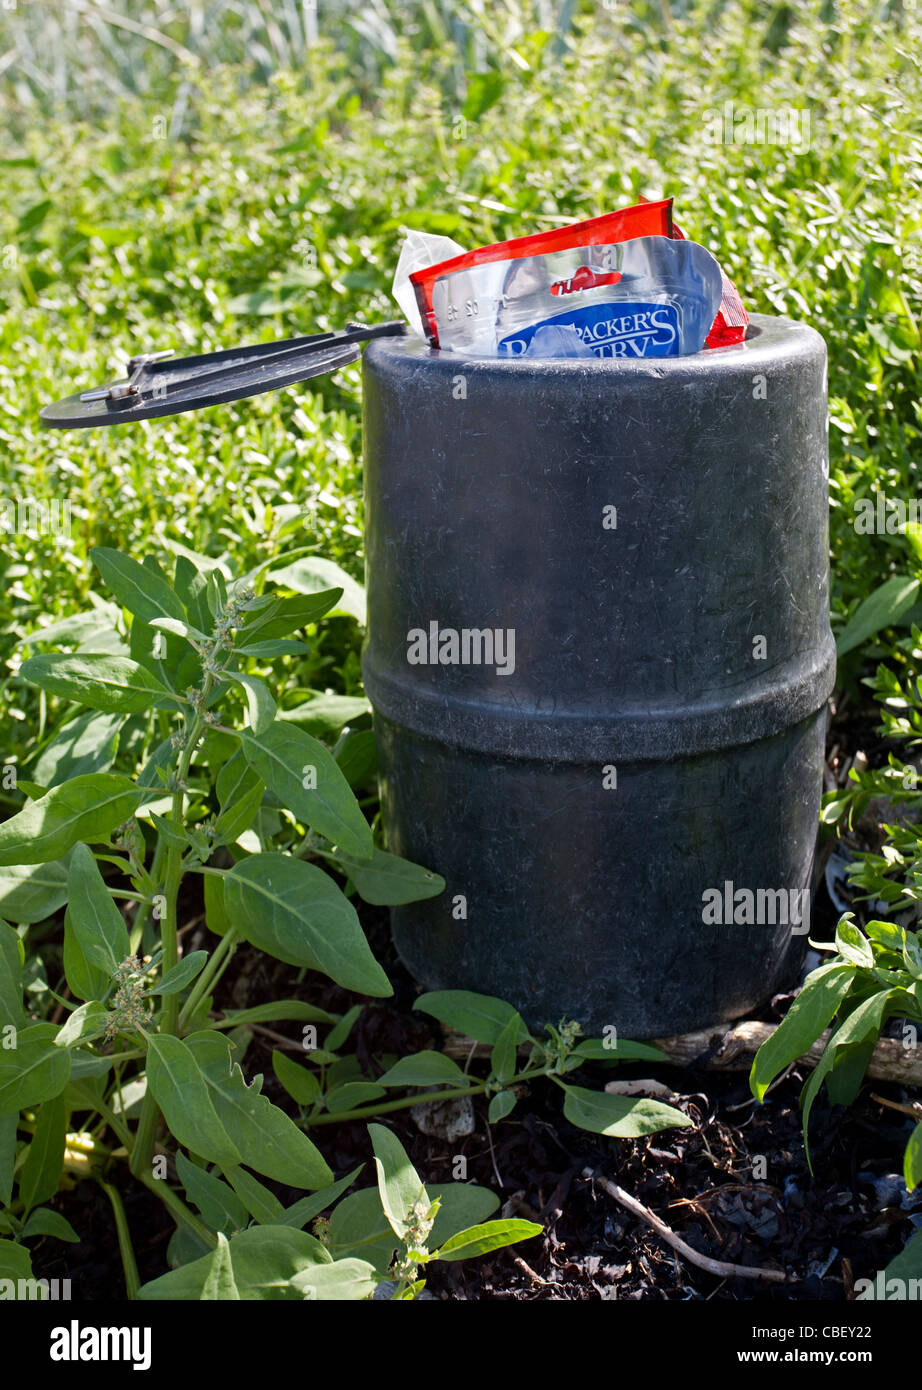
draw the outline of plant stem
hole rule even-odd
[[[171,846],[166,850],[163,887],[164,909],[161,920],[162,973],[166,974],[178,961],[177,897],[182,876],[180,848]],[[131,1158],[131,1170],[142,1182],[151,1160],[160,1111],[149,1087],[145,1094]],[[200,714],[196,713],[178,763],[170,818],[178,828],[182,828],[184,799],[183,787],[204,723]],[[159,1032],[176,1034],[178,1024],[179,1000],[175,994],[164,997],[159,1024]],[[206,676],[203,685],[202,706],[212,685],[211,677]],[[155,861],[163,842],[160,836]]]
[[[461,1097],[484,1094],[487,1090],[489,1082],[483,1081],[467,1087],[426,1092],[416,1095],[407,1096],[391,1101],[373,1103],[347,1111],[310,1118],[306,1123],[308,1128],[358,1119],[367,1118],[420,1104],[443,1101]],[[544,1076],[556,1079],[549,1065],[529,1069],[514,1076],[505,1084],[504,1089]]]
[[[137,1297],[140,1286],[140,1280],[126,1215],[120,1193],[112,1184],[100,1180],[100,1185],[108,1197],[114,1214],[117,1235],[125,1278],[127,1298],[133,1302]]]
[[[217,983],[229,963],[237,944],[239,933],[231,926],[221,939],[194,985],[179,1016],[180,1029],[188,1019],[192,1017],[198,1004],[212,986]]]
[[[148,1173],[141,1173],[137,1175],[142,1183],[163,1202],[177,1221],[183,1223],[212,1249],[217,1245],[216,1235],[192,1212],[174,1190],[169,1187],[165,1179],[157,1179]]]
[[[465,1096],[471,1096],[485,1093],[488,1083],[482,1082],[469,1087],[429,1092],[414,1096],[409,1096],[381,1103],[374,1103],[347,1111],[323,1115],[310,1119],[307,1123],[308,1128],[374,1116],[433,1101],[443,1101]]]

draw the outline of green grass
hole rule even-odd
[[[6,731],[3,761],[25,757],[34,737],[35,697],[17,680],[21,635],[87,601],[93,544],[161,554],[168,538],[247,566],[279,549],[280,509],[306,508],[311,520],[295,537],[361,574],[360,371],[354,366],[330,378],[246,402],[131,428],[60,434],[40,430],[39,405],[114,375],[130,352],[172,346],[181,354],[397,314],[388,292],[403,224],[444,232],[468,246],[598,214],[645,196],[675,195],[677,220],[719,256],[750,308],[807,319],[825,334],[830,349],[832,546],[836,612],[845,616],[890,573],[918,564],[905,538],[855,536],[853,501],[880,488],[892,496],[917,496],[920,424],[919,309],[922,279],[920,11],[871,4],[780,6],[688,6],[684,19],[659,5],[582,6],[554,32],[536,29],[535,8],[510,2],[487,15],[486,71],[463,79],[477,17],[471,6],[429,5],[427,23],[393,23],[393,59],[362,35],[290,51],[298,70],[281,71],[284,53],[221,67],[235,32],[219,23],[194,70],[152,42],[146,81],[126,82],[110,49],[86,39],[72,60],[94,89],[90,121],[72,75],[58,102],[37,100],[13,65],[0,104],[16,137],[4,147],[0,217],[0,495],[71,501],[71,537],[4,536],[0,578],[0,722]],[[740,107],[810,109],[811,146],[710,143],[706,113],[730,100]],[[357,638],[349,630],[329,658],[340,667]],[[442,16],[445,44],[424,48]],[[467,26],[459,38],[449,21],[464,8]]]

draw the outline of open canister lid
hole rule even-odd
[[[46,427],[78,428],[124,423],[182,413],[283,388],[335,370],[358,359],[362,340],[405,334],[408,326],[401,320],[371,326],[352,324],[345,330],[222,350],[217,352],[173,359],[171,351],[138,354],[129,360],[127,378],[74,395],[42,409],[39,416]]]

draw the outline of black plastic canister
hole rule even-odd
[[[806,940],[827,699],[836,664],[828,617],[826,357],[823,339],[805,324],[755,315],[743,346],[672,359],[472,360],[406,340],[378,340],[364,354],[368,624],[363,676],[375,713],[382,794],[391,849],[445,875],[444,895],[392,910],[395,945],[409,969],[430,988],[467,988],[507,999],[533,1024],[576,1018],[591,1034],[613,1025],[621,1037],[647,1037],[685,1031],[741,1015],[792,977]]]

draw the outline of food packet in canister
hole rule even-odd
[[[436,238],[430,235],[410,232],[402,250],[393,287],[394,295],[406,314],[414,331],[420,325],[432,347],[441,347],[439,329],[432,299],[435,284],[447,274],[569,249],[609,245],[634,238],[652,236],[673,237],[672,199],[647,202],[555,229],[477,248],[446,259],[434,253]],[[415,297],[418,314],[412,314],[406,309],[407,279]]]
[[[717,259],[696,242],[649,235],[611,244],[576,247],[464,267],[431,276],[431,306],[440,348],[480,357],[581,355],[572,334],[596,356],[622,358],[678,356],[702,350],[721,304],[723,284]],[[571,330],[567,338],[547,335],[546,329]],[[567,343],[571,346],[562,353],[554,350]]]

